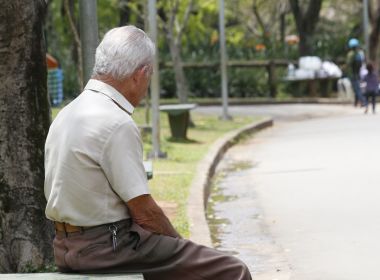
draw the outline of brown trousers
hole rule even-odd
[[[58,231],[53,243],[56,266],[62,272],[97,273],[142,273],[147,280],[203,280],[207,279],[228,280],[245,280],[252,279],[249,271],[245,264],[236,258],[218,251],[192,242],[188,240],[176,238],[155,234],[145,230],[130,220],[126,220],[113,224],[118,227],[117,234],[117,245],[114,251],[112,235],[109,225],[98,226],[82,232],[67,234]]]

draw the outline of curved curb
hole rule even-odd
[[[217,165],[226,151],[238,141],[241,137],[258,131],[273,125],[273,118],[266,118],[263,120],[257,121],[244,127],[226,134],[212,145],[206,155],[197,166],[196,175],[192,182],[189,195],[187,209],[189,219],[190,235],[190,239],[195,242],[213,248],[210,233],[206,218],[205,210],[210,190],[210,181],[214,174]]]

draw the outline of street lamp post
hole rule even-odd
[[[97,0],[79,0],[80,16],[80,27],[81,49],[83,60],[83,80],[85,85],[92,75],[93,68],[95,61],[95,54],[98,43],[98,33],[97,10]]]
[[[224,120],[230,120],[231,118],[228,113],[228,88],[227,65],[227,58],[226,49],[225,34],[224,11],[224,0],[219,0],[219,32],[220,42],[221,64],[221,78],[222,98],[223,110],[222,117],[220,117]]]
[[[149,28],[149,33],[150,37],[156,45],[156,52],[153,64],[153,72],[151,80],[150,89],[151,94],[152,124],[152,141],[153,151],[149,156],[153,158],[165,157],[165,154],[160,151],[160,130],[159,107],[159,93],[160,89],[159,78],[158,52],[157,45],[157,19],[156,0],[148,0]]]

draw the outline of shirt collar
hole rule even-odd
[[[134,106],[118,91],[113,87],[108,84],[96,79],[90,79],[87,84],[85,88],[85,90],[91,90],[97,92],[99,92],[109,97],[110,98],[118,105],[124,110],[128,112],[130,114],[132,114],[134,110]]]

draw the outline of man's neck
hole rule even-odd
[[[130,82],[128,78],[125,79],[121,81],[115,79],[108,75],[96,75],[92,77],[92,78],[103,82],[113,87],[114,88],[126,98],[132,105],[136,107],[137,104],[134,103],[136,103],[133,98],[132,94],[130,90]]]

